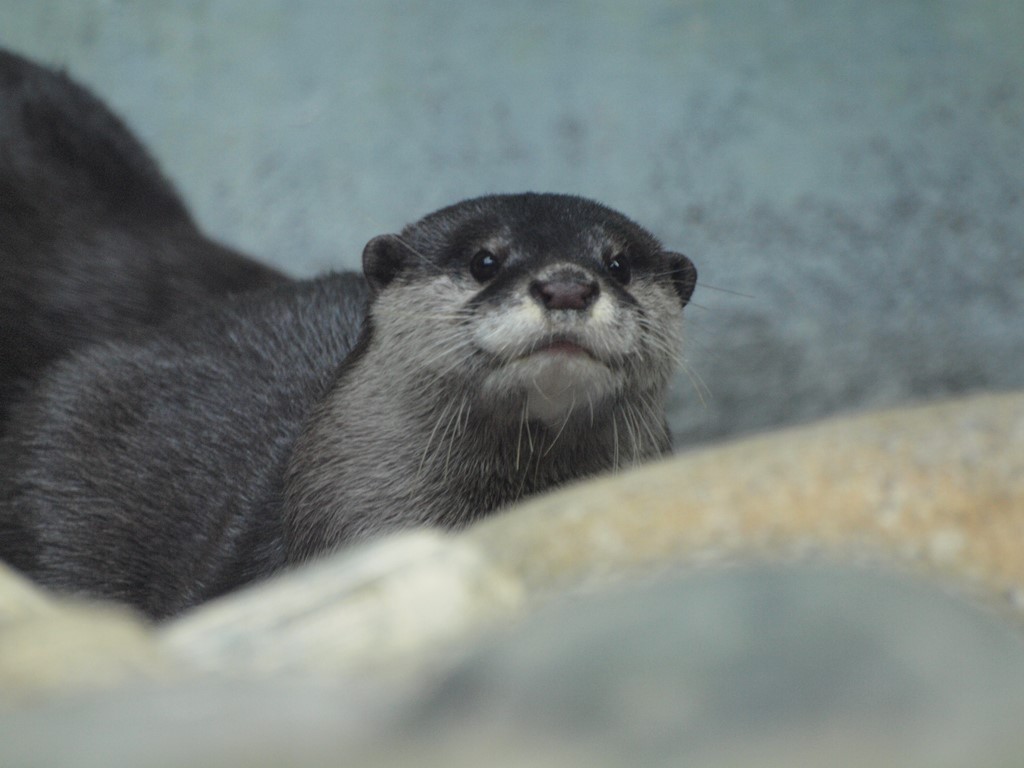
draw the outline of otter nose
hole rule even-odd
[[[547,280],[535,280],[530,287],[531,295],[545,308],[553,310],[586,310],[599,295],[599,287],[596,281],[580,278],[563,278]]]

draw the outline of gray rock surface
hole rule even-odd
[[[403,756],[427,755],[438,765],[480,765],[488,753],[509,756],[496,764],[607,766],[802,766],[946,766],[1013,765],[1024,757],[1024,647],[1019,636],[922,585],[881,575],[806,568],[775,569],[762,567],[720,571],[569,605],[557,604],[483,647],[418,707],[418,717],[398,742]]]
[[[688,377],[681,376],[671,419],[682,444],[809,419],[833,412],[949,394],[1024,386],[1024,196],[1024,4],[1011,0],[977,3],[949,0],[792,2],[661,0],[498,4],[258,0],[199,0],[177,4],[0,0],[0,43],[69,68],[113,103],[153,148],[211,233],[299,273],[356,264],[364,241],[444,204],[483,192],[531,189],[584,194],[621,209],[694,258],[703,279],[688,317]]]

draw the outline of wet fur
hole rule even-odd
[[[156,618],[168,615],[332,548],[392,529],[424,523],[454,528],[545,488],[663,454],[670,448],[662,401],[678,357],[680,315],[697,279],[692,265],[621,214],[578,197],[527,194],[479,198],[448,207],[395,234],[374,238],[364,250],[364,275],[330,275],[305,282],[274,280],[271,286],[197,305],[129,338],[97,343],[68,353],[41,375],[32,395],[18,405],[0,451],[0,554],[43,583],[68,592],[121,600]],[[585,276],[600,288],[587,311],[541,309],[528,287],[551,273]],[[493,249],[503,264],[496,277],[480,282],[469,267],[480,248]],[[634,273],[624,286],[608,274],[608,257],[627,253]],[[542,351],[545,344],[571,336],[591,353],[566,355]]]

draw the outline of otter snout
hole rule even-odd
[[[588,309],[598,297],[600,293],[600,286],[592,277],[580,272],[563,272],[546,279],[537,279],[531,282],[529,289],[531,297],[545,309],[554,310],[573,310],[580,311]]]

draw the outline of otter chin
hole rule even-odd
[[[544,343],[535,350],[532,354],[542,354],[565,355],[571,356],[578,355],[582,355],[593,358],[593,353],[585,347],[574,341],[565,339],[557,339],[550,342]]]
[[[523,398],[522,417],[537,420],[550,427],[559,427],[577,411],[593,412],[595,407],[599,408],[621,387],[622,379],[606,365],[596,359],[582,347],[566,342],[559,342],[512,362],[490,375],[486,381],[485,390]]]

